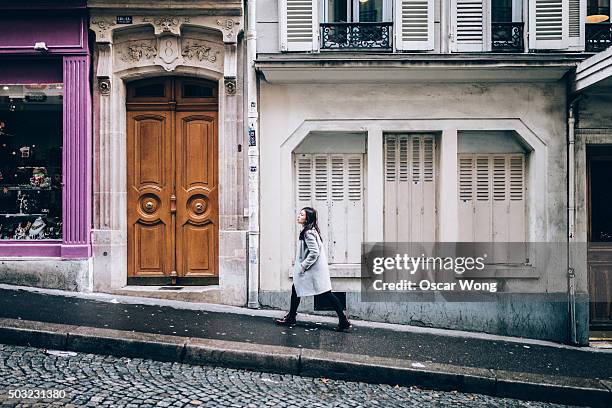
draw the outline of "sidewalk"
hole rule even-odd
[[[292,329],[274,326],[271,316],[282,316],[284,312],[136,298],[99,294],[87,295],[36,289],[21,290],[0,284],[0,342],[96,353],[105,353],[199,364],[214,364],[304,375],[458,390],[500,396],[595,406],[612,406],[612,350],[570,347],[547,342],[470,333],[356,321],[352,333],[335,333],[335,318],[299,315],[302,322]]]

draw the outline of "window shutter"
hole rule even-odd
[[[411,51],[426,50],[434,50],[434,0],[395,0],[395,44],[397,50]]]
[[[525,175],[525,156],[521,154],[462,154],[458,156],[459,210],[459,241],[490,242],[526,242]],[[495,259],[501,262],[523,262],[525,254],[507,251],[502,248],[496,248],[501,252],[495,254]]]
[[[464,242],[469,242],[474,240],[473,224],[474,210],[474,200],[475,196],[474,191],[474,157],[471,155],[460,155],[458,159],[459,171],[459,178],[458,182],[459,192],[459,198],[458,213],[460,226],[458,240]]]
[[[389,136],[386,138],[385,149],[385,181],[395,182],[397,176],[397,172],[396,147],[396,136]]]
[[[309,205],[317,210],[318,216],[318,224],[321,231],[322,238],[327,241],[330,234],[328,226],[330,205],[330,182],[329,159],[328,155],[322,154],[311,154],[307,156],[311,157],[314,164],[314,195],[313,199]]]
[[[318,223],[321,230],[321,234],[327,249],[328,261],[333,264],[360,263],[361,251],[361,244],[363,237],[363,154],[297,154],[295,158],[296,178],[296,211],[309,205],[318,211]]]
[[[569,4],[570,0],[530,0],[530,17],[529,40],[531,49],[566,49],[569,45],[568,37]]]
[[[465,202],[473,200],[473,157],[469,156],[463,156],[459,158],[459,190],[460,200]]]
[[[416,137],[412,138],[412,158],[411,162],[412,166],[412,183],[418,183],[421,179],[421,155],[420,138]]]
[[[318,49],[318,9],[316,0],[279,0],[279,5],[280,47],[281,51],[312,51]]]
[[[584,22],[586,18],[586,0],[569,0],[568,11],[569,18],[568,21],[568,26],[569,46],[573,49],[584,50],[585,42],[585,26]]]
[[[311,159],[309,155],[300,155],[296,160],[296,167],[298,184],[297,189],[297,196],[298,202],[309,203],[304,205],[305,206],[311,203],[312,197],[313,186],[312,181],[312,166]]]
[[[485,17],[485,9],[483,4],[483,0],[452,0],[452,22],[454,34],[453,51],[459,52],[484,51],[486,46],[484,39],[484,26],[487,20]]]
[[[354,154],[352,155],[347,155],[348,183],[347,207],[345,220],[346,224],[346,253],[344,262],[349,263],[361,263],[361,244],[363,240],[363,214],[364,210],[363,201],[363,154]]]
[[[435,140],[433,135],[388,134],[384,139],[385,162],[384,211],[384,240],[388,242],[434,242],[436,226],[435,219]]]
[[[508,164],[509,170],[509,189],[508,218],[509,222],[507,242],[522,242],[526,240],[525,211],[526,211],[525,190],[525,160],[524,155],[510,155]]]

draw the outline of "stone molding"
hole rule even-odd
[[[207,28],[221,33],[223,37],[223,42],[232,44],[237,42],[238,35],[243,29],[242,17],[208,16],[182,16],[168,15],[150,16],[136,15],[132,16],[133,24],[116,24],[116,15],[101,14],[101,15],[91,15],[90,26],[91,30],[95,33],[97,43],[113,43],[113,35],[115,30],[122,29],[149,26],[153,28],[155,36],[170,35],[182,36],[182,27],[186,25],[192,27]],[[121,11],[122,15],[130,12]]]

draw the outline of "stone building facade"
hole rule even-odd
[[[568,258],[568,112],[575,67],[594,51],[585,33],[593,28],[584,23],[587,12],[586,2],[570,0],[552,1],[547,9],[539,0],[505,2],[491,1],[462,2],[458,1],[366,1],[362,2],[270,0],[258,2],[258,68],[260,96],[261,170],[261,260],[260,302],[266,306],[287,307],[296,235],[295,213],[306,204],[319,209],[330,255],[333,289],[345,295],[348,314],[364,319],[503,334],[586,344],[589,336],[589,294],[586,263]],[[447,302],[442,299],[424,302],[365,302],[361,298],[360,242],[518,242],[557,245],[562,249],[550,263],[527,256],[484,277],[505,291],[492,302]],[[315,311],[319,308],[310,301],[303,310]]]
[[[155,290],[161,286],[179,283],[191,287],[177,296],[182,299],[241,305],[246,303],[246,240],[244,211],[245,175],[242,149],[244,99],[243,46],[244,15],[242,2],[156,1],[92,1],[88,2],[91,29],[95,34],[94,65],[93,212],[93,290],[98,291],[156,296],[171,296]]]

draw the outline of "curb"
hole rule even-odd
[[[324,377],[343,380],[420,387],[439,390],[453,390],[494,396],[598,407],[612,407],[612,381],[556,376],[430,363],[425,367],[415,367],[413,361],[315,350],[220,340],[163,335],[109,329],[0,318],[0,343],[136,358],[141,358],[197,365],[210,365],[313,377]]]

